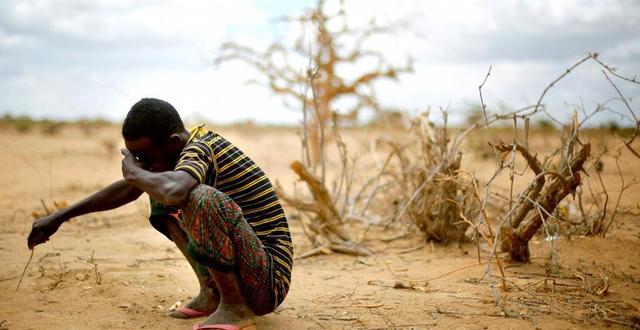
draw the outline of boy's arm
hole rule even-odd
[[[128,183],[147,193],[154,199],[163,204],[173,206],[181,205],[187,198],[189,193],[199,182],[190,174],[184,171],[168,171],[156,173],[145,170],[130,152],[126,149],[120,150],[124,156],[122,163],[122,168],[123,176]]]
[[[113,209],[128,203],[136,199],[142,194],[141,190],[131,185],[125,180],[119,180],[84,199],[72,205],[37,220],[33,223],[32,230],[28,238],[28,247],[32,248],[37,245],[46,242],[50,236],[54,234],[63,223],[74,217],[89,213]]]

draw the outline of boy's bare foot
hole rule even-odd
[[[242,329],[255,329],[254,313],[245,305],[236,305],[220,304],[215,312],[205,321],[201,323],[201,325],[218,324],[227,324],[234,325]]]
[[[208,288],[206,289],[201,289],[199,295],[194,298],[187,303],[181,306],[183,306],[193,310],[205,313],[206,315],[210,315],[215,311],[218,306],[220,298],[219,297],[216,290]],[[170,311],[167,315],[175,318],[186,319],[194,317],[193,315],[189,315],[182,312],[177,309],[176,310]]]

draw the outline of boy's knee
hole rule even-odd
[[[187,243],[186,253],[195,261],[199,264],[217,271],[228,273],[234,271],[235,267],[235,255],[232,250],[227,249],[223,251],[213,249],[205,244],[199,243],[191,239]]]

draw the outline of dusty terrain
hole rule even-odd
[[[549,244],[541,235],[531,242],[533,258],[530,264],[506,263],[509,292],[497,291],[506,299],[505,310],[496,305],[485,274],[487,246],[483,246],[483,263],[478,264],[475,244],[443,246],[426,243],[420,233],[408,224],[399,224],[386,229],[373,223],[366,232],[362,223],[349,223],[350,231],[376,253],[369,257],[356,257],[333,254],[295,260],[291,291],[284,303],[272,314],[257,318],[258,329],[415,329],[438,328],[481,329],[513,329],[622,328],[640,325],[640,221],[638,205],[640,190],[635,186],[626,191],[621,204],[624,209],[606,238],[560,236],[559,241],[560,272],[546,277]],[[34,212],[43,212],[43,201],[50,208],[54,201],[71,203],[120,178],[120,139],[117,125],[84,130],[78,127],[66,127],[52,136],[34,128],[24,134],[4,126],[0,131],[0,293],[0,329],[190,329],[196,320],[177,320],[165,316],[166,310],[177,301],[184,301],[196,292],[197,283],[187,263],[172,244],[147,224],[148,202],[145,194],[136,202],[116,210],[84,216],[65,224],[50,242],[37,247],[18,292],[18,281],[30,254],[26,242]],[[299,157],[299,142],[294,129],[252,128],[219,128],[218,131],[243,149],[275,180],[288,190],[295,180],[288,163]],[[287,209],[296,252],[304,252],[310,248],[293,210]],[[493,168],[493,161],[465,156],[465,163],[481,178],[489,176]],[[355,152],[366,151],[372,133],[360,131],[346,134]],[[639,160],[628,156],[622,164],[622,173],[628,181],[638,174]],[[620,186],[615,166],[605,166],[603,179],[613,191]],[[540,149],[556,140],[541,136]],[[507,180],[501,177],[497,185],[506,185]]]

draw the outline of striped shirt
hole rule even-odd
[[[290,282],[293,254],[293,249],[288,226],[284,212],[273,186],[263,171],[243,152],[227,140],[216,133],[206,130],[202,124],[191,129],[191,135],[181,154],[175,169],[184,171],[190,174],[199,182],[213,187],[229,196],[241,208],[244,217],[254,231],[273,261],[274,291],[276,301],[281,301],[288,290]]]

